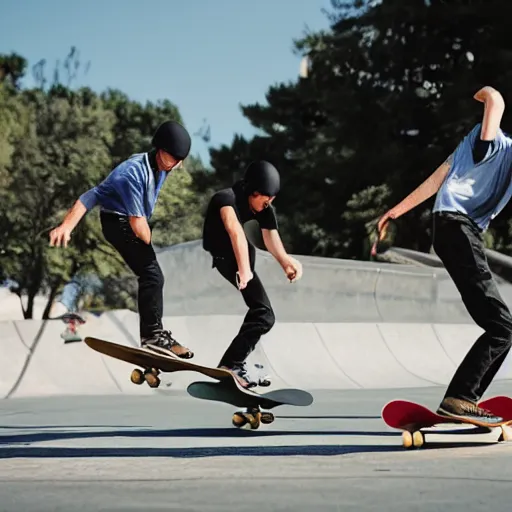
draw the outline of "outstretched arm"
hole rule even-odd
[[[411,193],[393,208],[383,215],[378,224],[379,233],[389,219],[395,219],[406,213],[434,195],[437,192],[444,181],[451,167],[453,155],[450,155],[443,164],[442,164],[420,185]]]
[[[220,215],[226,230],[229,236],[238,266],[238,272],[240,280],[239,289],[244,289],[253,276],[250,266],[248,243],[245,233],[232,206],[223,206],[220,210]]]
[[[265,246],[270,253],[271,253],[281,266],[286,274],[291,283],[299,280],[302,276],[302,267],[301,263],[287,253],[282,243],[279,233],[276,229],[262,229],[262,234]]]
[[[500,93],[491,87],[484,87],[475,94],[474,99],[484,103],[484,111],[480,134],[474,142],[472,152],[475,164],[480,162],[484,159],[488,152],[490,147],[495,139],[499,129],[504,110],[504,102]]]
[[[489,86],[481,88],[474,96],[474,99],[483,103],[484,103],[484,112],[480,139],[484,141],[491,141],[496,138],[504,111],[505,107],[504,101],[502,95],[495,89]]]
[[[73,230],[87,212],[86,206],[78,199],[73,206],[67,213],[61,225],[51,231],[49,235],[50,239],[50,246],[55,246],[59,247],[63,244],[66,248],[69,241]]]
[[[278,262],[283,267],[287,262],[289,257],[285,249],[278,232],[276,229],[268,230],[270,229],[262,229],[262,233],[264,244],[267,249]]]

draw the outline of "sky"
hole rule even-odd
[[[194,135],[207,122],[211,127],[211,141],[207,144],[198,136],[193,136],[192,154],[201,156],[204,164],[209,165],[208,146],[218,147],[222,144],[230,144],[235,133],[251,137],[256,131],[240,111],[240,104],[266,103],[265,92],[274,84],[298,80],[300,56],[293,53],[293,40],[304,36],[305,30],[316,31],[329,28],[329,22],[322,9],[330,10],[330,0],[32,0],[0,0],[0,53],[16,52],[28,60],[29,67],[24,86],[33,86],[31,67],[41,59],[46,59],[48,72],[52,70],[57,60],[63,61],[72,46],[77,47],[82,61],[91,63],[88,74],[80,73],[74,85],[84,85],[100,92],[110,87],[122,90],[132,99],[142,102],[167,99],[176,104],[189,131]]]

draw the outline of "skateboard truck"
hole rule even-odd
[[[235,412],[232,418],[232,423],[234,427],[252,430],[258,429],[261,424],[271,424],[275,419],[274,413],[263,411],[258,407],[254,407],[252,408],[247,408],[246,411],[239,411]]]
[[[143,373],[140,369],[134,369],[131,374],[131,382],[137,385],[141,385],[145,382],[152,388],[158,388],[161,382],[159,377],[160,371],[155,368],[146,368]]]

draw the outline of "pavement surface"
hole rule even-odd
[[[273,388],[296,387],[310,391],[316,400],[309,408],[280,407],[275,422],[252,432],[232,427],[233,406],[191,398],[185,391],[190,382],[209,379],[190,371],[164,376],[158,390],[132,384],[128,378],[133,366],[93,351],[83,343],[64,344],[61,335],[65,327],[61,321],[11,319],[0,323],[0,359],[4,362],[0,376],[0,500],[0,511],[227,511],[447,511],[510,511],[512,444],[498,443],[499,431],[477,434],[459,426],[456,433],[440,429],[428,436],[424,449],[409,451],[402,449],[401,432],[386,427],[379,414],[388,400],[404,398],[436,408],[453,373],[481,331],[470,319],[454,286],[444,269],[299,257],[304,264],[304,278],[291,286],[277,264],[264,251],[258,251],[258,270],[274,306],[277,322],[249,357],[249,362],[263,364],[273,380]],[[194,363],[214,366],[237,333],[246,310],[237,290],[225,284],[196,240],[158,253],[166,279],[164,326],[195,352]],[[127,310],[87,317],[80,334],[138,347],[138,315]],[[512,379],[512,356],[508,356],[487,395],[510,394]],[[512,286],[500,282],[500,290],[507,303],[512,304]]]
[[[277,416],[274,423],[254,431],[238,430],[230,425],[233,406],[194,399],[182,391],[157,390],[152,396],[113,396],[21,398],[0,401],[0,511],[127,511],[131,510],[166,511],[268,510],[273,511],[438,511],[450,509],[454,511],[509,511],[512,478],[505,469],[512,466],[512,444],[496,443],[497,434],[439,433],[427,436],[427,445],[419,450],[403,450],[399,432],[387,427],[379,416],[386,401],[399,397],[412,399],[434,408],[442,397],[443,387],[394,390],[375,390],[313,391],[315,402],[306,408],[282,407],[274,410]],[[491,387],[489,396],[509,392],[511,382],[501,381]]]

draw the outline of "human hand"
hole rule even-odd
[[[385,238],[388,230],[390,220],[394,220],[398,216],[395,209],[391,209],[386,212],[379,220],[377,226],[378,236],[372,247],[371,252],[371,256],[376,256],[378,244]]]
[[[291,283],[298,281],[302,276],[303,271],[302,264],[297,260],[293,257],[289,256],[282,266],[284,271],[288,278]]]
[[[50,246],[55,246],[59,247],[62,245],[66,248],[71,237],[72,229],[65,225],[66,224],[62,224],[51,231],[49,235],[50,241]]]
[[[245,289],[248,283],[254,276],[252,271],[250,270],[246,270],[248,271],[239,271],[236,273],[237,283],[238,289],[241,290]]]

